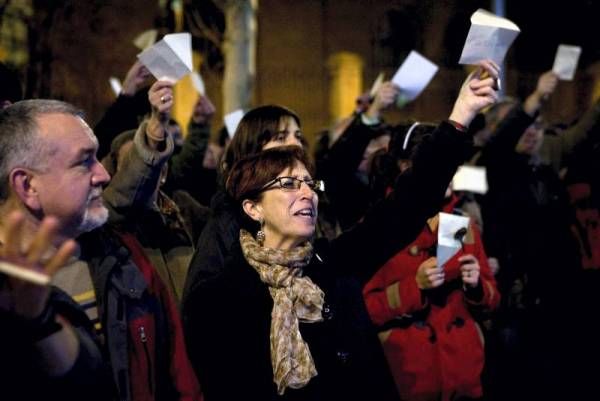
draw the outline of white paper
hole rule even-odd
[[[198,72],[194,71],[191,73],[191,77],[192,83],[197,92],[202,96],[204,96],[206,92],[205,89],[205,85],[201,76]]]
[[[382,71],[377,77],[372,86],[368,95],[372,98],[374,98],[382,84],[384,79],[384,74]]]
[[[469,224],[469,217],[443,213],[439,213],[438,238],[437,250],[436,254],[438,266],[442,266],[456,254],[462,247],[462,242],[456,238],[456,233],[465,228],[465,234]]]
[[[552,71],[562,80],[573,80],[577,67],[579,58],[582,50],[581,47],[561,44],[558,47]]]
[[[140,61],[145,65],[155,78],[168,80],[175,82],[192,71],[192,60],[191,37],[189,33],[168,34],[161,40],[137,56]]]
[[[115,94],[115,96],[119,96],[120,92],[121,94],[122,86],[118,78],[114,77],[110,77],[109,79],[109,83],[111,87],[111,88]]]
[[[244,111],[240,109],[235,111],[224,116],[224,122],[228,132],[230,139],[234,136],[236,129],[244,115]]]
[[[499,65],[502,64],[506,54],[511,45],[520,32],[519,27],[511,21],[507,19],[499,17],[482,9],[478,9],[471,17],[471,25],[459,62],[461,64],[476,64],[480,61],[486,59],[491,59]]]
[[[152,30],[147,30],[138,35],[133,41],[133,44],[142,51],[143,51],[152,46],[156,42],[157,34],[158,33],[156,29],[150,29]]]
[[[392,78],[392,82],[400,88],[399,100],[396,102],[401,104],[409,102],[413,100],[422,92],[432,79],[438,70],[438,66],[417,52],[413,50],[408,56]]]
[[[24,281],[39,285],[48,285],[50,282],[50,277],[46,274],[21,267],[8,262],[0,261],[0,273],[2,273]]]
[[[459,167],[452,181],[452,189],[455,191],[466,191],[481,194],[487,193],[488,187],[486,172],[485,167],[464,165]]]

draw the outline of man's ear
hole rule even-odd
[[[242,207],[245,213],[251,218],[255,221],[259,222],[262,221],[263,217],[263,212],[262,208],[257,202],[250,200],[244,200],[242,203]]]
[[[39,210],[41,207],[37,190],[32,183],[33,179],[33,175],[28,170],[21,168],[14,168],[9,175],[9,185],[21,202],[29,208],[33,210]]]

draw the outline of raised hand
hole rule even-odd
[[[398,87],[394,85],[390,80],[386,82],[382,83],[366,113],[368,117],[373,118],[379,118],[382,111],[387,108],[394,103],[400,91]]]
[[[174,83],[168,81],[158,80],[150,88],[148,92],[148,98],[151,105],[152,113],[146,129],[146,133],[149,138],[157,142],[163,141],[167,132],[164,126],[169,120],[172,107],[174,103],[173,96],[173,89]]]
[[[30,243],[25,244],[22,235],[22,228],[24,224],[24,215],[19,212],[14,212],[6,219],[5,242],[0,250],[0,260],[22,269],[36,272],[52,277],[61,267],[65,265],[76,249],[76,243],[72,240],[68,240],[62,243],[57,251],[53,244],[56,238],[58,230],[58,221],[52,217],[46,217],[42,222],[39,229]],[[36,284],[16,276],[3,275],[0,286],[0,309],[10,312],[24,319],[29,320],[37,318],[45,310],[49,292],[49,286]]]
[[[559,80],[558,76],[552,71],[547,71],[540,76],[537,83],[535,91],[530,95],[529,95],[524,104],[524,109],[528,114],[532,116],[539,110],[542,105],[555,90]]]
[[[193,110],[192,119],[194,123],[204,125],[208,124],[214,115],[216,111],[215,107],[212,103],[208,96],[204,95],[199,97],[195,105]]]
[[[498,99],[498,83],[500,67],[491,60],[484,60],[479,63],[479,67],[468,76],[461,88],[450,117],[451,120],[464,126],[468,127],[475,115],[484,108],[494,104]]]
[[[121,94],[128,96],[133,96],[143,85],[146,81],[150,78],[151,74],[143,64],[138,60],[132,66],[127,73],[122,85],[122,89]]]

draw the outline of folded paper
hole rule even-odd
[[[456,215],[445,213],[439,213],[438,239],[436,257],[437,255],[437,266],[443,266],[449,260],[462,248],[463,242],[463,238],[466,234],[469,223],[469,217]]]
[[[562,80],[573,80],[577,67],[582,48],[582,47],[560,44],[557,50],[552,71]]]
[[[455,191],[466,191],[481,194],[487,193],[488,187],[486,172],[485,167],[463,165],[459,167],[452,181],[452,189]]]
[[[190,33],[178,33],[174,34],[165,35],[163,39],[141,53],[137,57],[146,67],[156,79],[161,79],[175,82],[192,71],[192,60],[191,37]]]
[[[511,21],[505,18],[499,17],[485,10],[479,9],[471,16],[471,25],[459,62],[461,64],[476,64],[485,59],[491,59],[499,65],[501,65],[509,48],[520,32],[519,27]]]
[[[408,56],[392,78],[392,82],[400,88],[400,93],[398,97],[397,104],[400,106],[413,100],[423,91],[438,71],[438,66],[417,52],[413,50]]]

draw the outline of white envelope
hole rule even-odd
[[[455,191],[466,191],[481,194],[487,193],[488,187],[486,172],[485,167],[464,165],[459,167],[452,180],[452,189]]]
[[[224,122],[228,132],[230,139],[234,136],[236,129],[244,115],[244,111],[240,109],[235,111],[224,116]]]
[[[559,79],[564,80],[573,80],[577,67],[579,58],[582,50],[581,47],[561,44],[558,47],[552,71],[558,75]]]
[[[397,103],[402,104],[412,101],[422,92],[432,79],[438,70],[438,66],[417,52],[413,50],[408,56],[392,78],[392,82],[401,88]]]
[[[519,27],[511,21],[505,18],[499,17],[482,9],[478,9],[471,17],[471,26],[458,64],[476,64],[480,61],[486,59],[490,59],[501,65],[508,50],[513,42],[520,32]]]
[[[439,215],[438,238],[436,257],[437,257],[437,265],[442,266],[456,254],[462,247],[462,237],[457,240],[457,234],[464,228],[464,235],[467,231],[469,223],[469,217],[455,215],[440,212]]]
[[[109,83],[111,87],[111,88],[117,97],[118,97],[121,92],[122,88],[122,86],[118,78],[114,77],[110,77],[109,79]]]
[[[179,33],[173,34],[165,35],[163,39],[141,53],[137,57],[157,79],[166,79],[175,82],[192,71],[192,59],[191,36],[189,33]]]
[[[133,41],[133,44],[142,51],[143,51],[152,46],[156,41],[157,36],[158,32],[155,28],[150,30],[147,30],[138,35]]]
[[[204,96],[206,92],[205,89],[205,85],[201,76],[198,72],[194,71],[191,73],[191,77],[192,83],[197,92],[202,96]]]
[[[50,277],[46,274],[36,271],[21,267],[22,266],[15,265],[9,262],[0,261],[0,273],[25,281],[42,286],[48,285],[50,282]]]

